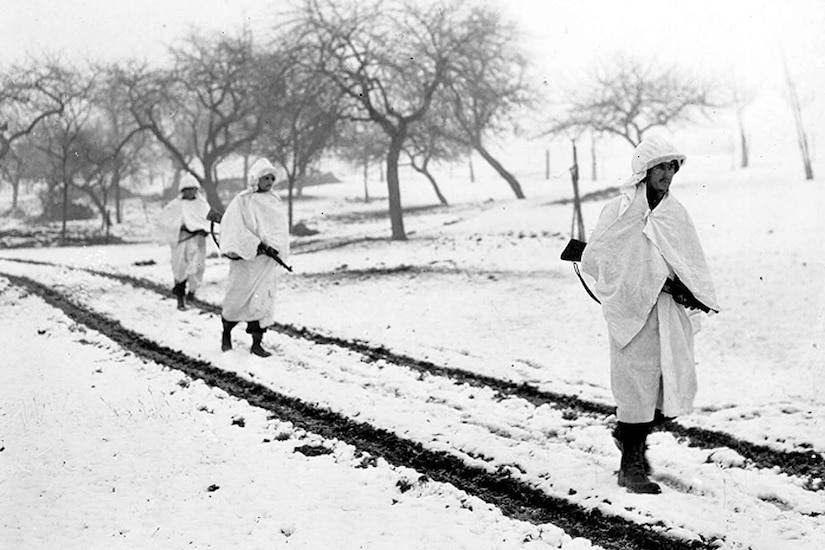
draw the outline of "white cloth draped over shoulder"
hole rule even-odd
[[[653,211],[648,208],[644,183],[639,183],[628,189],[624,189],[621,196],[609,202],[604,208],[582,256],[582,270],[596,280],[595,291],[602,303],[603,311],[612,337],[622,348],[641,330],[669,275],[677,275],[700,301],[718,311],[715,291],[701,244],[689,214],[670,191]],[[622,207],[626,202],[628,207],[620,214]]]
[[[719,310],[709,270],[694,224],[684,206],[669,191],[653,210],[649,209],[643,178],[648,169],[661,162],[676,160],[682,165],[685,159],[664,141],[652,140],[637,147],[632,163],[633,174],[616,198],[605,206],[582,256],[582,270],[596,280],[594,291],[601,301],[610,339],[611,363],[611,385],[616,402],[618,421],[631,423],[650,422],[657,407],[667,416],[676,416],[690,412],[696,391],[695,365],[693,351],[693,335],[698,326],[684,308],[661,291],[667,278],[677,276],[699,300],[715,310]]]
[[[263,327],[274,320],[276,274],[280,268],[272,258],[257,254],[259,244],[263,243],[276,249],[285,263],[289,256],[289,230],[286,210],[281,200],[273,192],[256,192],[259,177],[275,173],[274,167],[264,159],[259,159],[250,170],[248,188],[237,195],[231,202],[221,220],[220,250],[223,255],[235,259],[231,262],[226,294],[223,305],[223,317],[229,321],[259,321]]]

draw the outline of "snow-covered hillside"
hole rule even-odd
[[[247,336],[236,330],[234,351],[221,353],[219,314],[228,261],[212,256],[198,303],[181,313],[174,308],[167,248],[150,242],[107,246],[0,249],[0,323],[4,333],[0,374],[0,546],[19,548],[590,548],[645,548],[808,549],[825,548],[825,428],[825,252],[823,248],[825,189],[821,180],[804,181],[792,160],[734,171],[715,158],[690,157],[671,188],[693,215],[715,280],[723,312],[705,321],[696,343],[700,387],[695,412],[652,436],[650,454],[663,495],[631,495],[615,485],[618,454],[609,435],[611,421],[607,342],[603,318],[559,254],[571,232],[570,182],[563,177],[522,179],[528,200],[514,200],[503,182],[487,176],[470,186],[459,171],[444,173],[443,189],[453,206],[436,208],[432,191],[420,180],[403,188],[409,241],[391,242],[383,199],[364,206],[361,181],[317,187],[297,207],[297,217],[321,233],[294,240],[293,274],[280,278],[277,326],[264,339],[277,353],[266,360],[249,355]],[[134,206],[124,238],[148,237],[158,205]],[[605,198],[584,203],[585,222],[591,230]],[[605,182],[582,181],[583,194],[613,188],[624,174]]]

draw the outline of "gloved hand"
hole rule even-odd
[[[278,257],[279,255],[278,251],[272,247],[264,244],[263,242],[258,245],[257,254],[260,255],[266,255],[272,258]]]
[[[703,310],[700,303],[686,286],[677,278],[674,280],[667,279],[663,291],[669,293],[675,302],[680,305],[689,309],[696,310]]]
[[[219,223],[221,222],[222,217],[222,213],[216,210],[212,209],[211,208],[206,217],[207,220],[212,222]]]

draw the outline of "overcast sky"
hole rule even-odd
[[[548,67],[583,65],[618,50],[633,52],[658,52],[663,59],[716,68],[736,68],[746,75],[763,73],[784,47],[795,68],[825,70],[825,0],[694,0],[679,2],[656,0],[491,0],[510,17],[519,22]],[[162,55],[166,46],[192,27],[233,31],[245,22],[255,31],[264,32],[272,20],[272,13],[288,4],[283,0],[3,0],[0,15],[0,55],[5,61],[45,50],[65,52],[67,56],[107,58]]]
[[[657,0],[489,0],[520,25],[525,35],[524,45],[534,56],[538,77],[554,84],[574,82],[599,59],[607,59],[616,52],[654,56],[660,61],[719,75],[729,74],[764,93],[778,96],[783,88],[781,59],[783,52],[803,92],[809,95],[811,115],[825,120],[823,100],[814,96],[825,89],[825,0],[688,0],[676,2]],[[109,60],[128,57],[163,59],[167,46],[193,27],[233,32],[245,24],[257,35],[263,35],[274,21],[274,13],[289,5],[283,0],[0,0],[0,65],[46,51],[62,52],[65,58]]]

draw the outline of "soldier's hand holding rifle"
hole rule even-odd
[[[266,255],[274,260],[288,271],[291,272],[293,271],[292,267],[284,263],[279,254],[277,250],[270,246],[263,243],[258,244],[257,255]]]

